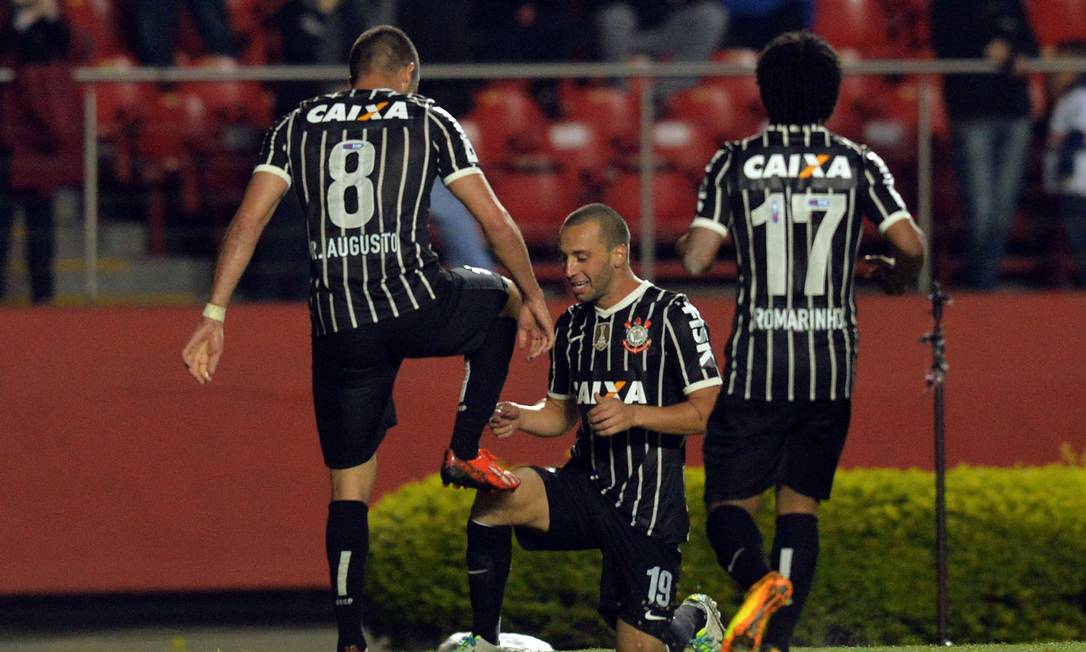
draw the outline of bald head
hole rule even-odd
[[[567,216],[561,228],[585,224],[590,222],[595,223],[599,226],[601,240],[609,251],[620,245],[630,246],[630,234],[628,226],[624,219],[613,208],[601,203],[592,203],[577,209]]]
[[[400,29],[386,25],[380,25],[372,28],[362,33],[355,42],[352,48],[349,61],[350,81],[353,87],[361,77],[371,74],[392,75],[413,63],[412,86],[417,87],[419,76],[419,58],[416,48],[408,36]]]

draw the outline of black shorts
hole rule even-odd
[[[657,540],[632,527],[628,519],[603,497],[584,469],[571,463],[559,469],[532,467],[542,478],[546,489],[549,508],[550,525],[547,533],[522,527],[515,530],[519,541],[526,550],[574,550],[601,549],[603,558],[598,612],[614,628],[618,618],[652,636],[666,642],[670,620],[674,610],[682,556],[678,544]]]
[[[849,428],[851,400],[788,402],[771,402],[739,399],[721,394],[710,417],[704,443],[705,503],[748,498],[759,495],[771,487],[785,485],[802,494],[820,500],[829,499],[836,470]]]
[[[500,275],[459,268],[452,270],[443,270],[434,288],[437,299],[426,306],[396,318],[314,338],[312,349],[312,383],[317,426],[325,464],[332,469],[349,468],[366,462],[373,456],[390,426],[395,424],[392,390],[398,369],[405,358],[437,357],[470,354],[482,345],[493,322],[504,308],[508,298],[506,282]]]

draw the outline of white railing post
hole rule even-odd
[[[932,107],[931,78],[926,75],[919,75],[917,99],[918,105],[917,142],[917,209],[919,225],[928,239],[928,255],[919,276],[918,287],[920,294],[929,293],[933,274],[933,255],[934,245],[932,187],[933,159],[932,155],[933,123],[932,117],[934,108]]]
[[[83,196],[84,238],[84,289],[87,303],[92,304],[96,302],[98,294],[98,157],[96,107],[97,103],[95,84],[86,84],[84,88],[84,147],[83,156],[84,170]]]
[[[649,76],[641,86],[640,95],[639,152],[639,172],[640,206],[639,234],[640,274],[644,279],[655,280],[654,270],[656,241],[655,233],[654,174],[653,127],[655,121],[653,100],[655,85],[655,79]]]

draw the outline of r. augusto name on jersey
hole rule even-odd
[[[319,251],[319,243],[315,241],[310,241],[311,249],[311,257],[316,260],[346,256],[394,253],[399,250],[399,240],[396,234],[390,233],[375,233],[371,234],[331,237],[327,238],[327,251],[323,253]]]

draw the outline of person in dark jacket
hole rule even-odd
[[[968,230],[964,261],[965,280],[970,286],[980,289],[992,289],[997,279],[1026,164],[1030,134],[1030,102],[1027,79],[1024,73],[1023,58],[1038,55],[1037,43],[1026,12],[1020,0],[932,0],[932,37],[939,58],[985,58],[998,64],[1001,69],[995,74],[949,75],[944,80],[944,99],[952,127],[954,158]]]
[[[0,48],[6,63],[15,68],[15,79],[3,89],[3,118],[0,123],[6,148],[10,150],[10,169],[6,171],[0,203],[0,295],[4,292],[4,273],[15,209],[21,206],[26,228],[27,256],[33,304],[49,302],[54,294],[53,264],[54,256],[53,197],[58,190],[78,185],[82,179],[82,102],[78,88],[71,74],[71,30],[62,17],[56,0],[13,0],[0,37]]]

